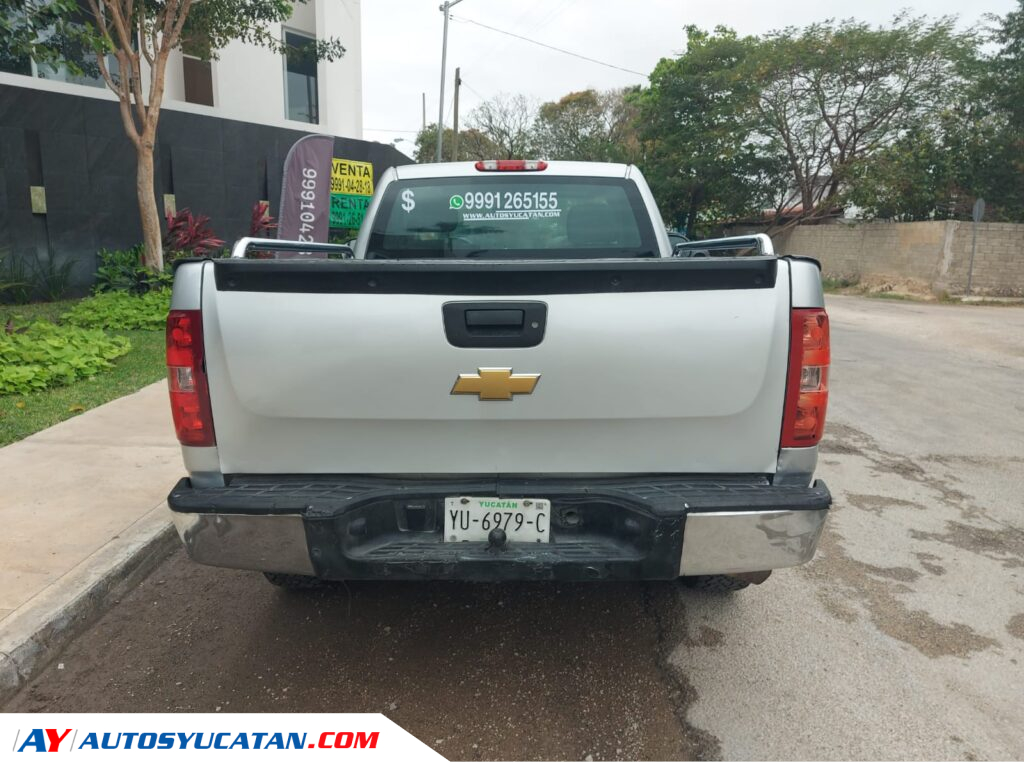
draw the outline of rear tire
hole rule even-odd
[[[747,588],[753,582],[725,574],[705,575],[681,577],[680,582],[686,587],[707,592],[720,593],[726,593],[738,591]]]
[[[264,572],[264,575],[268,581],[276,587],[292,591],[300,591],[324,588],[328,583],[314,576],[291,574],[286,574],[270,572]]]

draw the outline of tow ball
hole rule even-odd
[[[490,551],[505,551],[507,544],[507,533],[500,527],[490,531],[488,535],[488,545],[487,549]]]

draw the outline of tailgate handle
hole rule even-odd
[[[523,309],[466,309],[465,314],[465,322],[467,329],[471,332],[478,329],[486,331],[494,329],[521,330],[523,326],[525,313]]]
[[[460,301],[444,303],[442,310],[446,338],[453,346],[466,348],[481,347],[534,347],[543,340],[546,324],[547,304],[539,301],[509,301],[487,302]]]

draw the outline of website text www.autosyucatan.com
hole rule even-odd
[[[140,759],[160,761],[167,758],[180,766],[184,751],[190,761],[201,755],[228,764],[235,762],[248,766],[289,764],[343,760],[349,764],[392,764],[396,761],[442,762],[444,758],[381,714],[53,714],[0,714],[0,732],[15,759],[37,754],[65,754],[85,765],[138,765]],[[2,764],[16,765],[5,758]]]

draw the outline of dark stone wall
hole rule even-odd
[[[75,260],[73,282],[81,288],[91,283],[98,248],[127,248],[142,241],[135,190],[135,151],[124,133],[117,102],[0,84],[0,255],[8,251],[30,258],[34,252],[42,260],[50,254]],[[287,151],[305,132],[163,109],[154,156],[157,209],[163,212],[163,193],[174,193],[177,207],[210,217],[213,231],[229,244],[248,233],[252,205],[259,199],[270,199],[271,213],[277,216],[283,163]],[[389,145],[336,137],[334,156],[373,163],[375,180],[389,167],[411,161]],[[29,186],[45,186],[47,214],[32,214]]]

